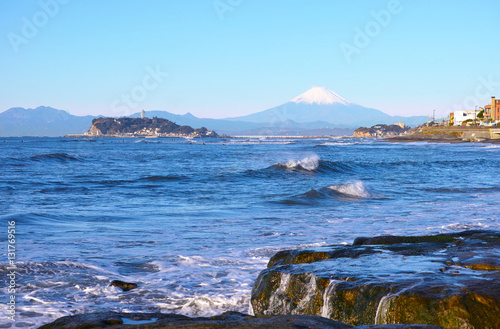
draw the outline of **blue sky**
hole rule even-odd
[[[77,115],[100,114],[114,116],[130,114],[142,110],[162,110],[182,114],[188,112],[201,117],[229,117],[252,113],[282,104],[314,86],[323,86],[360,105],[379,109],[393,115],[428,115],[436,111],[437,117],[455,110],[486,105],[493,94],[500,98],[500,2],[493,0],[472,1],[378,0],[368,1],[226,0],[104,1],[62,0],[20,1],[0,0],[0,112],[12,107],[51,106]]]

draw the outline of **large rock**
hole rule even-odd
[[[287,315],[271,317],[255,317],[235,312],[228,312],[221,315],[208,318],[204,317],[196,318],[190,318],[185,316],[172,314],[136,314],[107,312],[63,317],[50,324],[44,325],[39,329],[64,329],[103,328],[115,329],[126,328],[239,328],[316,328],[347,329],[353,327],[335,321],[315,316],[303,315],[299,316]]]
[[[390,236],[356,239],[352,246],[333,246],[302,250],[281,251],[272,257],[267,268],[259,275],[252,292],[252,305],[256,315],[301,314],[319,315],[352,325],[388,324],[393,323],[415,323],[437,325],[447,328],[500,328],[500,232],[482,231],[469,231],[456,234],[416,237],[398,237]]]
[[[291,328],[344,329],[355,328],[348,325],[317,316],[305,315],[293,315],[267,316],[255,317],[240,313],[234,312],[227,312],[221,315],[208,318],[204,317],[196,318],[190,318],[185,316],[172,314],[139,314],[107,312],[95,313],[63,317],[50,324],[44,325],[39,329],[77,329],[98,328],[117,329],[132,328],[136,329],[155,328],[181,328],[185,329],[192,328],[216,328],[220,329],[245,328],[260,329],[279,328]],[[438,329],[441,327],[429,326],[395,325],[387,326],[372,326],[360,327],[357,329]]]
[[[119,288],[123,290],[124,291],[128,291],[134,289],[135,289],[139,286],[135,283],[130,283],[119,280],[113,280],[110,284],[110,286],[114,286]]]

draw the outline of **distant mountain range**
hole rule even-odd
[[[92,120],[97,117],[91,116],[74,116],[65,111],[55,109],[50,107],[42,106],[33,109],[28,109],[16,107],[0,113],[0,136],[4,137],[17,136],[43,136],[56,137],[71,133],[79,134],[85,132],[90,128]]]
[[[400,121],[412,127],[425,122],[427,118],[423,116],[403,117],[389,115],[375,109],[365,107],[352,103],[330,90],[320,87],[315,87],[279,106],[267,110],[244,116],[222,119],[199,118],[189,113],[182,115],[174,114],[164,111],[146,111],[146,117],[153,117],[164,118],[181,125],[187,125],[196,128],[205,127],[220,134],[237,135],[351,135],[356,128],[363,126],[370,126],[378,124],[392,124]],[[74,116],[65,111],[43,106],[34,109],[12,108],[0,114],[0,136],[4,137],[15,136],[62,136],[68,134],[82,134],[89,129],[95,116]],[[140,117],[140,113],[135,113],[129,117]]]

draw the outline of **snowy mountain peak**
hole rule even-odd
[[[291,100],[291,102],[299,103],[314,104],[320,104],[325,105],[334,104],[338,103],[346,105],[351,104],[349,101],[332,91],[326,88],[322,87],[314,87],[309,90]]]

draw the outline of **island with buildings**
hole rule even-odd
[[[379,124],[369,128],[365,127],[361,127],[355,130],[352,137],[363,138],[377,138],[382,137],[382,138],[399,136],[407,133],[410,129],[410,127],[401,122],[391,125]]]
[[[170,137],[195,138],[210,137],[218,137],[217,133],[204,127],[197,129],[187,126],[181,126],[169,120],[155,117],[151,118],[147,118],[143,110],[140,118],[133,118],[127,117],[117,118],[103,117],[92,120],[92,125],[88,131],[83,135],[86,137],[143,137],[147,138]]]

